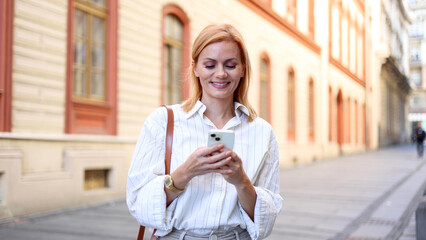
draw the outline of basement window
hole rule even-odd
[[[108,188],[110,184],[109,183],[110,174],[111,170],[109,169],[88,169],[90,170],[85,170],[84,175],[84,190],[90,190]]]

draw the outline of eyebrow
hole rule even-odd
[[[211,58],[204,58],[203,61],[215,61],[215,62],[218,60]],[[236,62],[237,58],[228,58],[230,59],[226,59],[225,62],[226,62],[230,61],[235,60]]]

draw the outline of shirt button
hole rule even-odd
[[[218,239],[217,235],[214,234],[210,236],[210,240],[217,240]]]

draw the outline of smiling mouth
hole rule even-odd
[[[210,82],[213,86],[220,87],[224,87],[230,84],[230,82]]]

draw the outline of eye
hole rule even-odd
[[[227,65],[226,67],[230,69],[235,69],[236,67],[236,65]]]
[[[210,69],[212,69],[216,66],[214,65],[206,65],[205,68]]]

